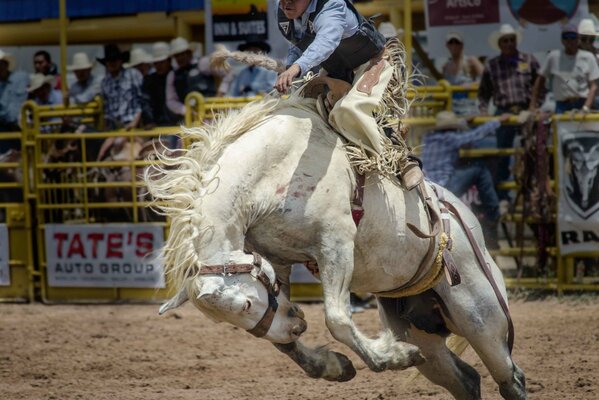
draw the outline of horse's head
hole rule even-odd
[[[199,272],[180,293],[160,308],[160,314],[189,300],[208,317],[217,322],[228,322],[253,334],[275,343],[288,343],[297,340],[307,327],[303,312],[298,306],[292,303],[280,292],[274,269],[267,261],[256,255],[233,252],[223,264],[203,265]]]

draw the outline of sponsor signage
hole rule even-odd
[[[50,224],[45,227],[45,247],[47,262],[48,285],[54,287],[145,288],[164,288],[163,268],[157,257],[158,251],[163,245],[163,227],[159,225],[145,224],[136,225],[120,224],[76,225]]]
[[[266,40],[268,37],[268,16],[267,12],[268,8],[268,0],[220,0],[211,2],[212,12],[212,29],[213,41],[218,42],[238,41],[247,40],[249,35],[254,40]]]
[[[9,286],[10,284],[9,252],[9,244],[8,229],[6,224],[0,224],[0,286]]]
[[[428,19],[430,27],[480,24],[487,23],[499,23],[499,0],[428,0],[427,5]]]
[[[558,137],[559,187],[558,224],[560,239],[560,252],[565,255],[580,252],[595,252],[599,250],[599,122],[558,122]]]

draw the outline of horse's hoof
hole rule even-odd
[[[335,381],[340,382],[345,382],[349,381],[354,378],[356,374],[356,370],[353,364],[349,358],[342,354],[335,352],[333,352],[337,357],[341,365],[342,370],[342,374],[335,379]]]

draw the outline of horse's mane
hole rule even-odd
[[[287,100],[267,96],[266,98],[251,103],[239,110],[230,111],[216,117],[213,123],[191,128],[182,128],[182,138],[192,141],[191,146],[178,152],[174,157],[164,152],[157,152],[158,163],[146,169],[144,176],[147,187],[153,198],[152,206],[157,212],[171,218],[170,233],[162,250],[161,255],[167,275],[178,290],[184,287],[189,279],[197,275],[201,264],[199,253],[206,234],[212,227],[206,222],[202,212],[202,198],[210,192],[210,185],[217,177],[218,170],[215,166],[226,147],[253,128],[271,118],[277,110],[284,108],[295,108],[316,113],[313,100],[291,95]]]

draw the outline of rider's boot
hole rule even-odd
[[[423,181],[424,177],[421,166],[420,160],[414,156],[408,156],[408,160],[403,166],[400,171],[401,180],[405,188],[409,191],[416,187]]]

